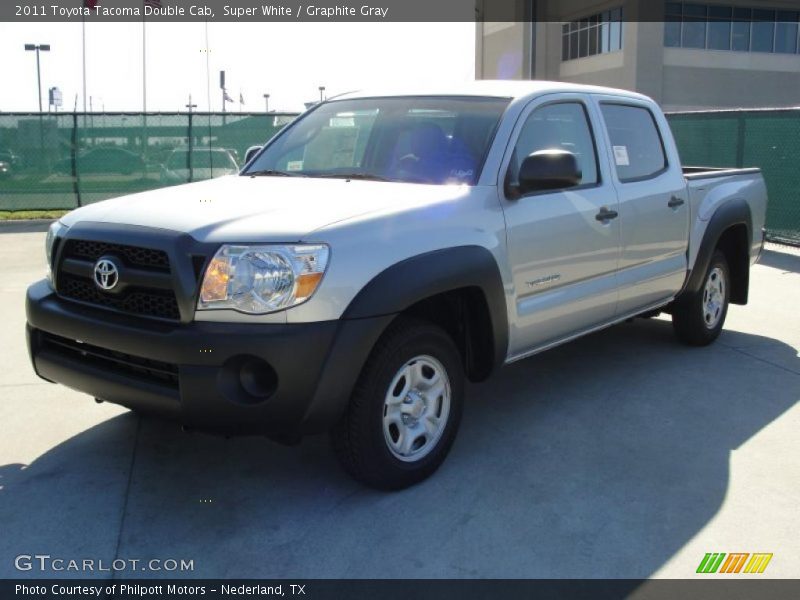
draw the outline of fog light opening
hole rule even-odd
[[[239,355],[226,361],[219,373],[218,384],[220,390],[227,399],[237,404],[254,405],[267,401],[276,391],[278,383],[278,378],[276,373],[269,363],[257,357],[244,355]]]
[[[277,375],[270,365],[261,359],[249,359],[240,367],[239,374],[240,384],[246,393],[256,398],[262,399],[266,399],[273,394],[277,386]]]

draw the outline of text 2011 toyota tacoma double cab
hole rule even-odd
[[[426,478],[442,463],[455,438],[464,399],[465,380],[484,381],[496,368],[631,317],[663,311],[671,314],[677,337],[690,345],[706,345],[719,336],[729,303],[747,303],[749,270],[761,251],[767,191],[759,170],[682,168],[665,116],[649,98],[620,90],[544,82],[478,82],[442,93],[350,94],[322,103],[295,120],[254,155],[239,175],[113,199],[75,210],[52,225],[45,242],[50,274],[27,290],[28,346],[38,376],[139,411],[174,417],[189,428],[232,434],[263,434],[286,442],[330,429],[335,451],[347,471],[360,481],[382,489],[399,489]]]

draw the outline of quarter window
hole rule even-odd
[[[598,182],[597,160],[593,136],[586,112],[582,104],[575,102],[569,102],[549,105],[536,109],[525,122],[516,144],[512,161],[511,170],[515,178],[518,171],[519,165],[524,158],[537,151],[551,149],[557,149],[569,151],[575,155],[582,172],[581,185],[592,185]]]
[[[619,178],[623,182],[644,179],[654,176],[666,168],[667,162],[661,138],[652,113],[645,108],[618,104],[600,104],[612,146],[612,156]]]

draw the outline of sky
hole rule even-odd
[[[474,79],[474,23],[208,23],[209,53],[205,52],[205,23],[147,23],[146,28],[147,111],[184,111],[190,94],[199,111],[209,110],[206,57],[210,68],[210,110],[221,110],[220,69],[226,70],[226,88],[237,103],[228,105],[227,110],[238,111],[240,91],[245,101],[244,111],[265,110],[263,94],[270,93],[269,110],[301,111],[304,102],[319,99],[318,86],[326,86],[326,96],[364,88],[432,83],[458,83]],[[51,44],[51,52],[41,54],[43,106],[47,111],[47,90],[56,85],[63,93],[64,110],[72,111],[77,99],[77,108],[82,111],[82,23],[0,23],[0,56],[4,57],[0,83],[0,111],[38,111],[35,52],[24,52],[24,43]],[[86,23],[87,97],[95,111],[142,111],[142,59],[143,29],[141,23]]]

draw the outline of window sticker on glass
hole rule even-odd
[[[630,164],[627,146],[613,146],[613,150],[616,164],[618,166],[629,166]]]
[[[335,117],[331,117],[329,124],[330,127],[355,127],[355,120],[353,116],[337,116]]]
[[[299,160],[293,161],[287,161],[287,171],[303,171],[303,162],[305,161]]]

